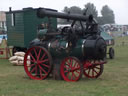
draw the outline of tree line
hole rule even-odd
[[[83,9],[81,9],[81,8],[77,6],[73,6],[68,8],[66,5],[63,10],[64,13],[73,14],[82,14],[88,16],[89,16],[91,13],[96,20],[97,20],[100,25],[105,24],[114,24],[115,22],[115,15],[113,11],[108,5],[104,5],[101,10],[101,16],[98,16],[98,12],[95,5],[92,3],[87,3],[86,6],[85,4]],[[66,20],[59,19],[59,23],[67,24],[69,22]]]

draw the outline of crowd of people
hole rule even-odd
[[[128,36],[128,25],[123,25],[109,24],[104,24],[106,25],[102,25],[102,28],[105,29],[103,30],[109,34],[109,35],[114,36],[113,34],[117,33],[118,35],[115,36]]]

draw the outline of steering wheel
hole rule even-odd
[[[74,33],[73,32],[73,31],[72,27],[68,26],[66,26],[62,28],[61,33],[62,35],[66,35]]]

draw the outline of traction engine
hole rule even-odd
[[[66,81],[77,81],[81,78],[83,74],[87,77],[90,78],[97,78],[101,75],[103,71],[103,67],[106,62],[106,43],[104,39],[100,36],[100,32],[98,30],[98,23],[92,15],[87,16],[83,15],[73,14],[69,14],[57,12],[50,10],[42,8],[37,9],[37,16],[40,18],[48,17],[50,22],[50,18],[58,18],[70,20],[71,24],[71,26],[64,26],[63,28],[57,29],[53,29],[50,25],[50,23],[47,25],[47,29],[46,27],[39,28],[37,36],[37,38],[31,41],[28,49],[25,55],[24,60],[24,68],[26,73],[31,79],[40,80],[47,78],[51,72],[55,79],[63,79]],[[79,23],[80,26],[76,26],[76,23]]]

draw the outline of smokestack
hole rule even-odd
[[[9,12],[13,11],[12,10],[12,7],[9,7]]]

